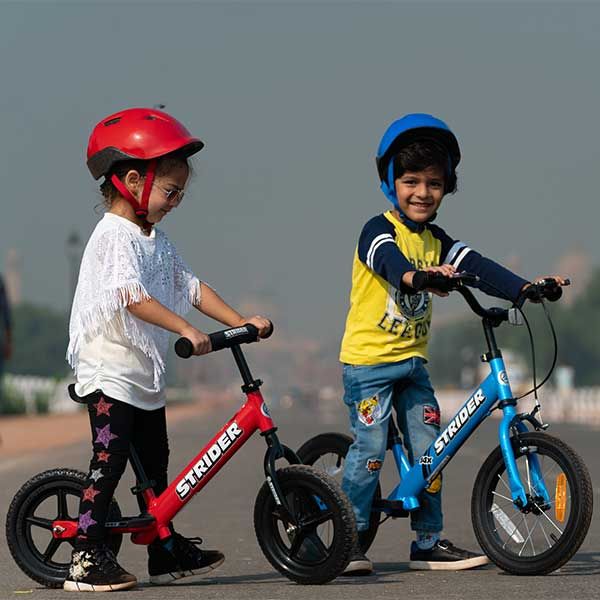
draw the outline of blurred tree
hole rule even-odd
[[[70,370],[65,358],[68,341],[68,316],[62,312],[29,303],[21,303],[13,309],[13,352],[11,360],[6,364],[6,371],[15,374],[22,374],[57,377],[64,377]]]
[[[570,303],[546,303],[555,327],[559,346],[558,364],[574,367],[576,386],[600,385],[600,345],[598,341],[600,334],[600,313],[598,309],[600,294],[600,269],[595,269],[586,288]],[[461,356],[473,355],[475,363],[485,350],[485,341],[480,320],[465,306],[465,318],[443,327],[433,327],[430,345],[430,369],[434,385],[461,386],[461,369],[465,367]],[[551,333],[541,305],[527,303],[524,308],[534,336],[538,382],[545,376],[552,360],[553,348]],[[531,352],[527,328],[503,325],[495,331],[499,347],[509,348],[524,358],[531,370]],[[483,306],[504,305],[502,301],[478,294]],[[568,298],[570,290],[566,287],[564,294]]]

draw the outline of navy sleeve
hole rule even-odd
[[[358,245],[358,255],[361,262],[396,288],[400,289],[402,285],[402,277],[406,272],[416,270],[398,247],[395,241],[395,230],[392,224],[382,215],[378,215],[366,223],[360,235]]]
[[[452,265],[459,271],[464,271],[478,275],[482,280],[477,287],[487,294],[504,299],[516,300],[523,286],[529,282],[501,265],[473,250],[467,244],[453,239],[444,232],[440,227],[429,225],[429,229],[435,237],[441,241],[442,245],[440,264],[446,263]]]

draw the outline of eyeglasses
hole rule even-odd
[[[170,189],[166,189],[159,185],[155,182],[153,182],[152,186],[155,186],[162,191],[165,196],[166,200],[171,203],[176,203],[180,202],[183,198],[185,194],[185,190],[178,188]]]

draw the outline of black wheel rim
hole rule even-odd
[[[64,580],[71,562],[71,551],[74,545],[74,538],[56,539],[52,534],[54,520],[77,520],[84,474],[81,480],[58,479],[54,481],[43,481],[36,487],[30,490],[26,499],[18,510],[15,525],[21,539],[14,551],[19,554],[14,558],[29,575],[41,582],[50,583]],[[119,551],[123,535],[119,534],[108,537],[107,544],[115,554]],[[114,500],[109,509],[109,520],[120,519],[120,510]]]
[[[270,526],[272,531],[269,544],[285,565],[292,566],[315,567],[327,561],[333,552],[337,535],[334,512],[330,508],[331,500],[322,496],[322,490],[309,481],[294,481],[285,483],[283,490],[286,502],[291,512],[292,524],[284,517],[279,507],[272,502],[270,510]]]
[[[69,513],[69,496],[72,503],[78,503],[81,492],[81,487],[75,483],[70,483],[63,481],[59,481],[53,484],[47,484],[32,494],[20,513],[19,524],[29,552],[34,560],[49,569],[65,573],[70,563],[70,551],[68,558],[61,562],[54,560],[59,550],[65,545],[72,549],[74,539],[55,539],[52,534],[53,520],[74,520],[78,518]],[[56,513],[52,516],[42,516],[37,513],[44,504],[52,503],[52,497],[56,506]],[[48,532],[47,536],[43,536],[42,532]]]

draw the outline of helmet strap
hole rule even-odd
[[[149,196],[150,196],[152,186],[154,181],[157,164],[157,160],[153,158],[150,162],[147,169],[140,205],[136,211],[136,215],[145,219],[148,213]]]
[[[141,198],[139,202],[119,178],[114,173],[111,177],[111,181],[124,199],[133,207],[136,216],[140,218],[147,224],[146,218],[148,213],[149,198],[155,177],[156,168],[158,160],[154,159],[149,162],[146,174]]]

